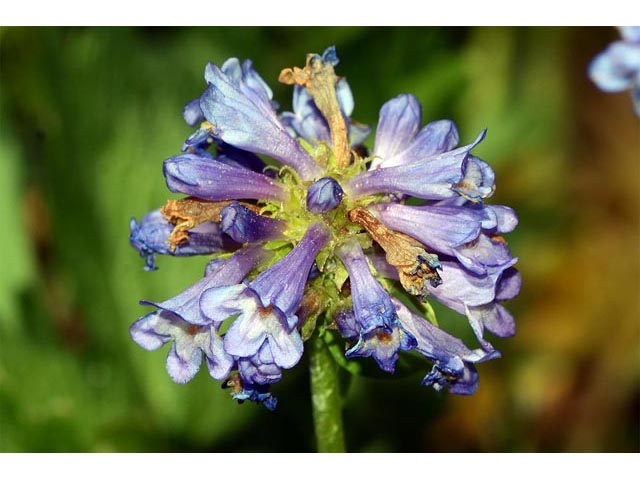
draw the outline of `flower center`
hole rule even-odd
[[[273,307],[270,305],[266,306],[268,307],[264,307],[260,306],[258,309],[258,315],[262,318],[264,319],[269,317],[273,312]]]
[[[379,329],[376,333],[376,338],[381,342],[385,344],[389,344],[392,342],[393,338],[392,334],[389,332],[383,329]]]

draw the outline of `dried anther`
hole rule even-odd
[[[175,251],[177,246],[188,241],[188,231],[205,222],[219,222],[221,218],[220,215],[222,210],[232,202],[228,201],[214,202],[199,199],[192,197],[178,200],[168,200],[166,204],[160,210],[161,214],[171,223],[176,226],[167,240],[171,251]],[[258,213],[260,209],[254,205],[240,202],[247,208]]]
[[[237,373],[233,373],[222,385],[222,389],[231,389],[231,394],[239,394],[242,390],[242,381],[240,375]]]
[[[437,255],[431,254],[426,251],[421,243],[409,236],[389,229],[385,226],[367,210],[360,206],[349,211],[349,220],[362,226],[369,234],[382,248],[385,252],[387,262],[397,269],[402,286],[411,295],[419,296],[422,301],[426,301],[427,294],[426,281],[434,288],[443,283],[436,269],[441,268]]]
[[[331,52],[329,48],[322,57],[316,54],[308,54],[305,67],[303,68],[296,67],[283,69],[279,76],[279,81],[288,85],[296,84],[305,87],[319,109],[327,121],[331,135],[332,148],[339,168],[347,166],[350,162],[350,151],[347,128],[336,94],[336,84],[338,80],[333,67],[337,61],[330,54]]]

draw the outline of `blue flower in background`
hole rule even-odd
[[[502,303],[517,296],[522,281],[503,235],[514,230],[519,221],[511,207],[483,203],[495,192],[495,176],[489,164],[470,153],[487,135],[483,130],[472,143],[461,146],[457,126],[449,119],[422,124],[421,105],[415,96],[401,93],[381,107],[372,156],[362,156],[361,145],[371,131],[351,118],[356,104],[347,81],[334,74],[339,61],[333,46],[320,55],[310,54],[304,67],[282,70],[281,82],[293,85],[293,112],[279,113],[270,88],[248,60],[229,59],[219,67],[209,62],[205,69],[206,90],[182,109],[185,122],[195,130],[182,145],[182,152],[163,161],[163,172],[168,190],[185,196],[131,223],[130,242],[146,260],[145,270],[155,269],[155,255],[210,255],[204,278],[164,302],[142,301],[156,309],[139,318],[129,329],[133,340],[144,349],[155,350],[170,342],[165,368],[176,383],[187,383],[197,374],[204,358],[211,377],[220,380],[235,400],[260,403],[272,411],[278,403],[270,388],[302,360],[307,339],[328,341],[332,331],[343,339],[344,353],[331,349],[331,353],[358,362],[375,362],[381,370],[392,375],[403,352],[416,352],[432,364],[422,384],[457,394],[473,394],[479,385],[476,364],[501,356],[484,337],[486,331],[503,338],[516,334],[514,319]],[[481,348],[469,349],[464,343],[406,307],[408,295],[425,304],[432,298],[465,317]]]
[[[640,27],[626,26],[628,27],[618,27],[623,40],[614,42],[594,58],[589,67],[589,74],[593,82],[602,90],[606,92],[613,92],[630,91],[632,98],[636,115],[640,116]]]

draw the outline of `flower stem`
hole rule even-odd
[[[310,372],[312,404],[314,425],[318,452],[345,452],[345,446],[343,429],[340,392],[338,374],[338,367],[332,357],[327,345],[323,339],[316,335],[310,339]]]

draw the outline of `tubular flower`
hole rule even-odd
[[[594,58],[589,67],[589,76],[599,89],[606,92],[613,92],[630,91],[636,115],[640,117],[640,26],[618,27],[622,40],[611,43],[606,50],[600,53]]]
[[[155,308],[131,325],[131,338],[144,349],[153,350],[171,342],[165,365],[175,383],[188,383],[197,373],[204,357],[209,372],[240,403],[249,400],[274,410],[278,402],[270,389],[303,358],[305,342],[311,338],[344,343],[344,353],[329,348],[330,353],[353,362],[376,362],[382,371],[393,374],[404,351],[417,351],[433,365],[422,384],[460,394],[472,394],[477,387],[478,375],[475,364],[500,356],[484,337],[485,330],[503,338],[515,334],[514,319],[501,303],[518,295],[521,280],[503,235],[515,229],[518,219],[511,208],[483,203],[495,190],[495,175],[488,164],[470,153],[487,135],[483,130],[472,143],[459,147],[459,134],[452,120],[439,120],[421,127],[421,107],[416,97],[404,93],[390,100],[381,108],[372,156],[361,158],[361,145],[371,129],[350,119],[355,105],[349,84],[334,72],[339,60],[332,46],[322,54],[308,54],[305,66],[283,69],[279,81],[293,86],[293,112],[278,113],[270,88],[247,60],[229,59],[219,67],[209,62],[205,69],[206,88],[201,96],[188,103],[182,111],[186,124],[195,129],[182,146],[182,152],[164,161],[163,170],[168,190],[185,195],[131,223],[130,243],[146,259],[145,270],[155,270],[155,255],[211,255],[203,278],[165,302],[140,302]],[[413,300],[427,304],[432,298],[466,317],[482,348],[470,350],[460,340],[431,324],[436,317],[421,318],[398,299]],[[338,364],[346,366],[345,359],[335,357]],[[257,154],[270,157],[266,164]]]
[[[167,242],[175,226],[168,221],[161,213],[159,208],[146,214],[139,223],[133,217],[130,222],[130,243],[139,253],[141,257],[145,258],[145,270],[152,271],[157,269],[155,262],[155,254],[182,256],[202,255],[232,249],[235,243],[223,234],[219,225],[212,222],[203,223],[190,230],[187,241],[172,250]]]

